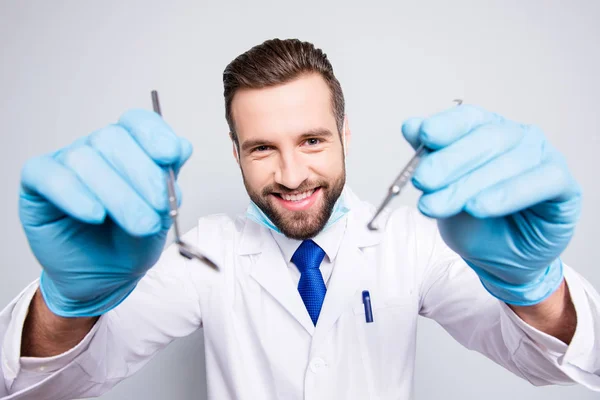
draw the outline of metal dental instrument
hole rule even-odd
[[[179,248],[179,253],[186,258],[191,260],[191,259],[195,258],[204,263],[215,270],[219,270],[218,266],[212,261],[201,253],[191,245],[183,241],[180,236],[180,231],[178,223],[178,207],[175,186],[175,174],[173,169],[170,165],[168,168],[168,173],[166,181],[169,199],[169,216],[172,218],[175,237],[175,241]],[[151,94],[154,112],[161,116],[162,116],[157,90],[153,90]]]
[[[377,230],[378,228],[375,222],[377,218],[394,197],[398,195],[410,180],[421,160],[430,151],[421,143],[416,150],[417,151],[400,173],[389,188],[388,193],[371,220],[367,226],[370,230]],[[463,101],[459,99],[452,100],[458,104],[456,105],[461,105]]]

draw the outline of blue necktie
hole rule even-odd
[[[326,293],[326,287],[321,273],[319,267],[326,253],[312,240],[305,240],[300,245],[292,257],[292,261],[297,267],[301,273],[301,276],[298,285],[298,290],[314,325],[316,325]]]

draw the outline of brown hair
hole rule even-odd
[[[226,117],[232,139],[239,148],[239,144],[231,111],[232,100],[237,90],[243,88],[256,89],[283,84],[292,80],[305,73],[320,73],[330,88],[332,96],[332,108],[340,136],[342,130],[344,115],[344,98],[340,83],[334,75],[332,66],[324,52],[308,42],[303,42],[297,39],[271,39],[253,47],[233,60],[224,70],[223,77]]]

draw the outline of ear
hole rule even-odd
[[[240,162],[238,161],[240,160],[238,152],[238,147],[236,144],[235,140],[234,140],[232,132],[229,133],[229,134],[232,144],[232,152],[235,160],[238,165],[239,165]]]
[[[348,118],[347,113],[344,117],[344,132],[341,133],[344,135],[345,140],[346,154],[347,155],[349,151],[349,147],[351,139],[351,130],[349,126]]]

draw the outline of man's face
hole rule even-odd
[[[345,184],[345,174],[343,149],[332,108],[331,92],[323,78],[317,74],[309,74],[279,86],[260,89],[245,89],[237,92],[232,102],[232,111],[235,122],[240,148],[240,165],[246,189],[250,197],[256,204],[286,236],[296,239],[305,239],[313,237],[324,227]]]

